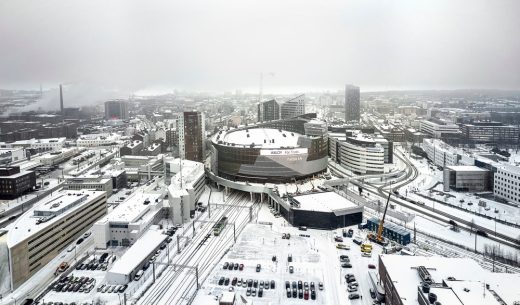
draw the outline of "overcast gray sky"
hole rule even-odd
[[[520,89],[520,1],[490,0],[430,0],[388,1],[378,0],[342,1],[324,0],[316,1],[294,0],[225,1],[205,0],[171,1],[93,0],[83,1],[61,0],[32,1],[22,0],[0,0],[0,88],[54,86],[58,83],[86,83],[107,88],[118,88],[153,92],[172,88],[202,91],[219,91],[240,89],[258,92],[260,72],[275,72],[274,76],[265,77],[265,91],[285,92],[318,89],[342,89],[345,83],[356,83],[364,91],[377,89],[486,88]]]

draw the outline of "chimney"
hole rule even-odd
[[[64,115],[64,111],[63,98],[62,86],[61,84],[59,85],[60,91],[60,109],[62,117]]]

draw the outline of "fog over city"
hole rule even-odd
[[[520,89],[520,38],[518,34],[520,5],[519,1],[413,1],[277,1],[273,0],[261,1],[68,1],[60,0],[42,1],[0,1],[0,87],[6,89],[21,89],[56,88],[58,83],[85,84],[125,92],[162,93],[176,89],[209,92],[239,89],[250,92],[258,92],[260,73],[265,73],[264,86],[266,91],[287,93],[316,90],[340,90],[346,81],[358,84],[363,90],[438,89],[475,88]]]

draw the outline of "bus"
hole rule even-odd
[[[225,216],[224,216],[214,225],[213,230],[213,232],[215,236],[219,236],[220,234],[223,230],[227,224],[228,220],[229,219]]]

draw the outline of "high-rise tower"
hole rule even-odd
[[[348,121],[360,121],[360,88],[356,86],[352,85],[346,85],[345,94],[345,119],[348,123]]]

